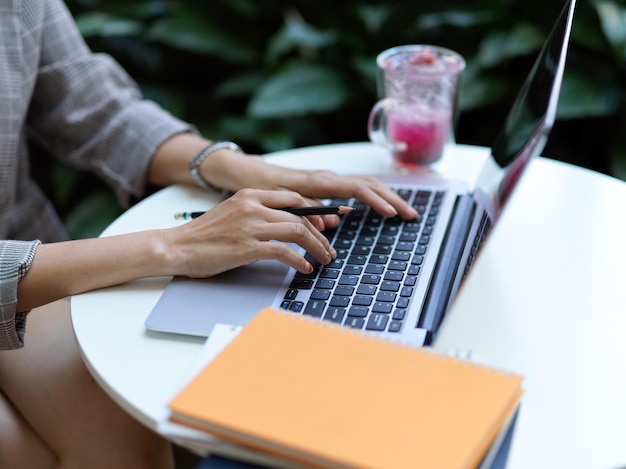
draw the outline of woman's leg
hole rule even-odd
[[[46,445],[6,398],[0,392],[0,467],[9,469],[48,468],[55,467],[56,457],[50,448]]]
[[[115,404],[94,381],[82,362],[72,328],[69,313],[69,300],[62,300],[32,311],[28,319],[25,348],[17,350],[0,352],[0,389],[13,408],[16,422],[6,430],[16,434],[8,438],[0,435],[0,455],[10,450],[4,448],[7,441],[26,442],[27,438],[36,441],[36,437],[56,455],[58,467],[67,468],[173,468],[171,445],[136,421]],[[27,428],[33,429],[32,435],[25,436]]]

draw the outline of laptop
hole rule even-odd
[[[416,346],[428,345],[433,341],[449,307],[458,292],[476,257],[501,214],[530,160],[543,150],[555,120],[576,1],[568,0],[539,54],[510,111],[472,190],[465,182],[405,175],[387,175],[379,177],[417,209],[419,216],[417,220],[404,222],[396,218],[385,219],[356,200],[331,200],[327,202],[354,206],[359,209],[342,217],[340,227],[325,234],[338,252],[338,258],[330,264],[316,267],[312,275],[303,275],[277,261],[261,261],[206,279],[173,278],[146,319],[147,330],[208,337],[216,324],[243,326],[262,308],[268,305],[328,321]]]

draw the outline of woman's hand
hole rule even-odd
[[[397,215],[404,219],[410,220],[417,216],[417,212],[385,184],[372,176],[358,175],[342,176],[330,171],[292,169],[267,163],[263,158],[256,156],[248,156],[228,151],[221,153],[217,152],[203,170],[205,177],[213,183],[232,191],[245,187],[270,190],[285,190],[297,192],[313,201],[333,197],[350,198],[354,197],[383,215],[389,217]],[[323,218],[327,226],[335,226],[339,221],[338,216],[328,216]]]
[[[302,247],[321,264],[328,264],[337,254],[320,231],[324,226],[320,217],[300,217],[278,209],[282,208],[311,205],[301,195],[290,191],[269,191],[250,189],[242,189],[200,217],[176,228],[163,231],[165,245],[170,247],[172,254],[171,262],[175,269],[175,274],[193,277],[206,277],[263,259],[276,259],[304,273],[310,272],[313,266],[288,244],[294,243]]]

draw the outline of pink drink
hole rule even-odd
[[[451,123],[451,111],[447,109],[425,109],[421,106],[404,105],[390,111],[387,120],[387,132],[390,140],[397,146],[404,146],[404,148],[394,149],[393,156],[397,163],[407,167],[413,167],[433,163],[441,157],[444,145],[449,138]]]
[[[446,143],[453,143],[456,111],[460,81],[465,65],[463,57],[453,51],[436,46],[424,45],[408,45],[390,48],[377,56],[377,83],[380,100],[373,107],[368,120],[368,134],[372,142],[391,150],[397,165],[411,168],[430,165],[441,158]]]

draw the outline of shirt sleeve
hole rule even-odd
[[[33,134],[44,147],[58,158],[76,167],[96,173],[112,187],[123,206],[128,206],[130,198],[144,195],[148,165],[154,153],[163,142],[177,133],[195,131],[194,127],[176,118],[151,101],[143,99],[136,83],[109,55],[92,53],[86,45],[65,5],[59,0],[48,0],[41,33],[39,69],[28,116],[28,124]]]
[[[26,274],[32,263],[36,250],[40,243],[39,241],[0,241],[0,350],[16,349],[23,346],[27,312],[16,312],[17,298],[17,286],[20,279]]]

